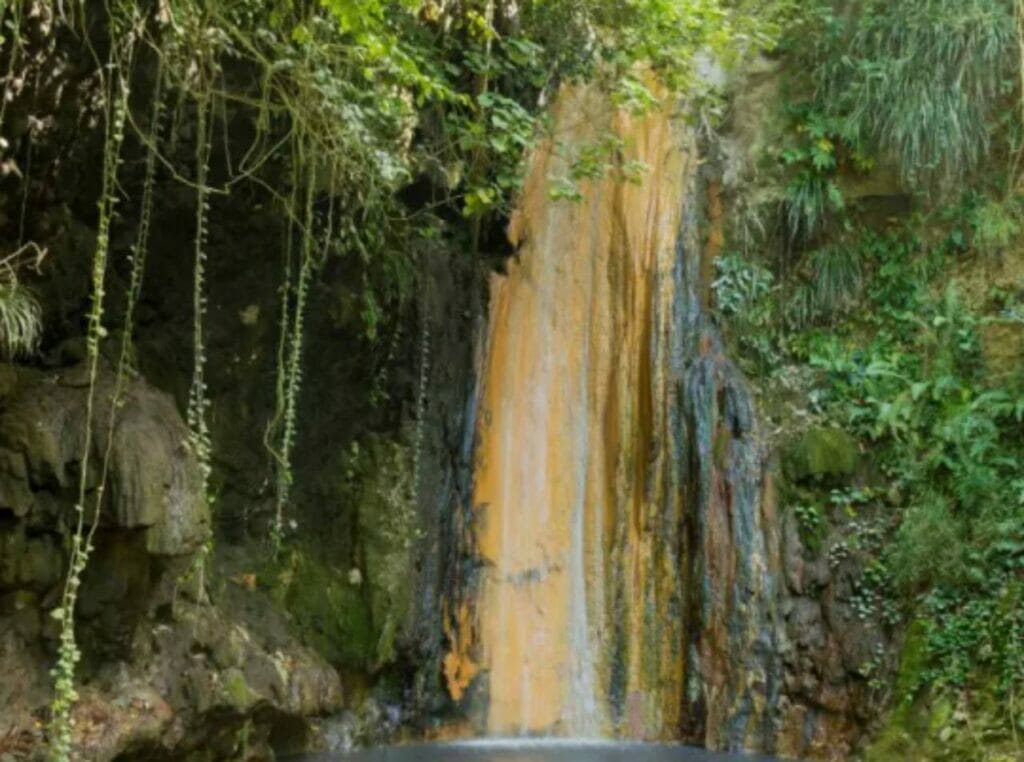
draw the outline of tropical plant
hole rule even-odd
[[[882,152],[897,159],[907,180],[933,175],[950,180],[977,167],[990,148],[992,116],[1019,63],[1017,26],[1010,0],[965,0],[953,3],[942,0],[906,0],[897,3],[869,0],[854,14],[837,14],[830,3],[819,7],[819,21],[827,32],[821,36],[818,75],[821,101],[827,104],[831,113],[845,120],[849,134],[878,146]]]
[[[845,209],[844,199],[836,181],[844,139],[840,133],[842,126],[840,121],[827,115],[810,102],[786,106],[786,115],[791,127],[788,134],[789,143],[780,150],[779,159],[786,169],[789,180],[785,188],[784,208],[789,238],[793,241],[806,240],[818,233],[831,216]]]
[[[832,323],[856,307],[866,279],[863,250],[861,246],[839,242],[821,247],[805,255],[800,276],[790,291],[784,307],[785,322],[789,327],[800,329],[823,323]]]
[[[35,352],[39,344],[42,326],[42,309],[33,294],[15,278],[12,277],[5,282],[0,282],[0,350],[7,359]]]

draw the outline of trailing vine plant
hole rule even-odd
[[[131,270],[126,299],[125,314],[113,389],[107,402],[108,411],[99,484],[95,492],[95,506],[87,535],[77,554],[75,544],[81,532],[81,521],[84,511],[80,511],[78,531],[73,539],[72,570],[76,578],[59,611],[62,625],[60,661],[56,672],[58,686],[55,695],[54,719],[57,719],[56,702],[62,691],[70,702],[65,709],[69,712],[77,697],[72,684],[69,688],[61,682],[66,673],[73,680],[73,666],[60,663],[72,656],[77,659],[79,655],[73,632],[73,616],[78,588],[92,549],[112,460],[118,414],[123,404],[132,357],[132,342],[135,312],[141,292],[149,238],[156,164],[156,144],[159,137],[162,118],[162,92],[159,73],[150,116],[151,142],[146,154],[141,211],[135,241],[130,254]],[[89,337],[90,388],[85,453],[80,488],[79,508],[84,502],[84,482],[91,442],[92,407],[95,400],[99,340],[106,335],[101,323],[97,322],[96,341],[91,330]],[[104,238],[102,256],[94,260],[94,293],[100,296],[93,304],[98,321],[102,319],[102,278],[109,252],[109,224],[117,198],[111,194],[103,232]],[[114,123],[118,132],[112,164],[104,178],[115,182],[120,146],[124,136],[128,93],[126,81],[128,74],[123,72],[120,99],[115,106]],[[56,730],[52,751],[54,759],[69,759],[71,722],[68,717]],[[64,652],[65,642],[69,648],[67,657]]]
[[[421,304],[420,319],[421,325],[418,387],[416,397],[416,416],[413,446],[412,493],[412,506],[419,504],[422,464],[422,449],[425,438],[427,396],[430,367],[430,351],[431,343],[428,293],[424,290],[421,296]]]
[[[105,84],[105,119],[106,123],[97,232],[91,279],[91,307],[88,315],[87,346],[88,387],[86,406],[86,420],[73,532],[67,574],[59,606],[51,614],[61,623],[57,663],[52,672],[54,679],[54,694],[51,705],[50,754],[52,760],[63,762],[71,757],[73,722],[71,713],[78,696],[74,683],[75,669],[81,657],[74,630],[74,614],[83,575],[93,548],[105,486],[102,480],[95,492],[95,506],[87,526],[86,503],[93,436],[93,422],[96,399],[100,341],[108,334],[103,324],[106,270],[110,243],[110,227],[118,199],[116,193],[117,175],[128,107],[129,87],[127,65],[131,54],[118,61],[116,48],[112,48],[110,59],[111,74]]]
[[[293,181],[288,207],[289,212],[283,249],[283,274],[280,290],[281,297],[279,335],[276,356],[275,389],[275,402],[274,413],[267,425],[264,435],[264,446],[274,459],[275,479],[275,512],[271,535],[272,549],[276,556],[281,541],[277,529],[277,516],[282,513],[281,486],[283,481],[291,479],[281,453],[282,424],[287,404],[289,340],[292,335],[291,322],[291,299],[293,256],[294,210],[297,204],[298,185]],[[294,168],[297,162],[293,147],[292,163]],[[297,173],[293,170],[293,179]]]
[[[314,214],[315,173],[305,152],[304,141],[301,135],[297,140],[299,155],[293,183],[298,187],[304,182],[304,197],[299,269],[295,289],[294,314],[289,318],[286,314],[281,317],[286,330],[290,325],[290,336],[287,341],[288,353],[286,364],[279,371],[283,370],[283,405],[280,441],[277,451],[277,484],[274,521],[270,530],[274,556],[280,551],[284,535],[284,512],[289,500],[293,481],[291,458],[297,432],[297,408],[302,379],[302,364],[303,332],[309,287],[314,265],[314,245],[313,236]]]
[[[193,313],[193,375],[189,392],[186,419],[189,431],[189,445],[198,463],[200,475],[200,493],[207,504],[211,503],[209,484],[211,473],[211,439],[207,419],[209,404],[205,371],[206,363],[204,318],[206,314],[206,278],[209,202],[208,176],[211,146],[211,136],[208,121],[211,100],[207,92],[202,92],[197,96],[196,109],[197,124],[195,156],[196,174],[196,203],[195,218],[192,305]],[[195,566],[197,598],[202,598],[204,588],[205,562],[209,549],[208,543],[198,558]]]
[[[22,53],[23,44],[22,37],[22,16],[23,12],[22,3],[18,0],[1,0],[0,5],[0,44],[6,44],[10,41],[10,51],[7,69],[4,78],[3,92],[0,96],[0,131],[4,125],[9,100],[10,89],[15,76],[15,72]]]
[[[126,304],[124,327],[125,336],[122,342],[119,360],[119,371],[127,367],[132,349],[131,338],[134,326],[134,317],[142,289],[149,244],[154,196],[157,161],[157,150],[162,130],[164,114],[162,59],[158,58],[158,64],[149,122],[150,139],[147,145],[139,217],[136,238],[131,250],[130,259],[131,269]]]

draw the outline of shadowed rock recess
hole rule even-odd
[[[336,673],[320,658],[291,641],[283,632],[268,637],[265,621],[254,635],[249,621],[272,616],[272,612],[217,610],[191,601],[177,588],[191,585],[188,573],[209,536],[209,513],[200,491],[198,466],[186,447],[187,431],[170,397],[135,379],[127,383],[113,429],[97,425],[87,484],[87,513],[91,519],[102,459],[110,447],[109,483],[100,511],[94,551],[80,593],[78,630],[85,656],[85,685],[74,713],[80,754],[87,759],[159,759],[162,749],[176,749],[174,757],[199,749],[212,758],[231,755],[237,744],[232,728],[240,717],[260,717],[264,733],[302,734],[301,716],[331,712],[340,706],[340,685]],[[54,635],[55,622],[49,615],[66,571],[66,544],[74,523],[85,425],[87,370],[83,365],[50,372],[1,366],[0,449],[3,467],[0,501],[0,671],[6,676],[0,691],[5,736],[30,747],[50,691],[45,642]],[[107,421],[115,381],[105,369],[97,382],[96,421]],[[255,749],[267,740],[257,733],[252,740]]]

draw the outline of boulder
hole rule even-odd
[[[249,749],[248,759],[264,759],[305,746],[311,727],[305,719],[340,709],[340,677],[323,659],[287,636],[279,614],[254,590],[214,589],[197,592],[195,569],[210,533],[210,517],[196,460],[188,445],[188,431],[171,398],[134,377],[119,383],[109,368],[101,368],[93,385],[88,458],[85,451],[90,404],[90,374],[84,364],[51,372],[0,364],[0,675],[0,752],[7,743],[22,759],[42,755],[58,632],[50,611],[57,605],[67,571],[67,551],[78,514],[83,464],[88,463],[84,478],[86,531],[95,523],[93,546],[76,607],[76,636],[83,655],[77,674],[78,701],[73,709],[76,759],[183,759],[208,760],[234,758],[242,747]],[[216,579],[211,558],[205,558],[206,582]]]
[[[170,397],[135,379],[125,379],[114,416],[110,416],[118,380],[105,368],[98,374],[94,392],[85,506],[89,517],[95,508],[105,460],[109,463],[100,508],[100,523],[105,530],[142,531],[147,551],[156,556],[189,556],[203,544],[209,530],[209,511],[201,490],[199,469],[187,446],[188,432]],[[55,373],[5,366],[0,424],[0,516],[6,511],[34,526],[63,531],[62,524],[73,519],[68,511],[56,527],[42,514],[55,496],[65,509],[72,509],[78,498],[80,474],[84,456],[89,388],[87,367],[81,365]]]

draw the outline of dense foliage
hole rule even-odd
[[[800,416],[782,424],[797,430],[810,424],[835,427],[855,436],[872,462],[847,488],[828,483],[793,488],[789,498],[805,539],[814,548],[829,535],[829,526],[845,525],[850,539],[822,549],[834,564],[853,551],[863,559],[863,574],[851,601],[861,618],[887,630],[907,618],[919,621],[908,638],[907,679],[899,681],[897,703],[946,692],[969,704],[968,696],[993,694],[1002,738],[1014,739],[1021,717],[1014,699],[1024,686],[1024,597],[1021,584],[1024,564],[1024,379],[1012,347],[1005,358],[996,349],[1021,333],[1024,274],[990,283],[985,275],[1019,260],[1020,198],[1015,176],[1020,147],[1019,6],[1007,0],[973,0],[963,3],[916,0],[898,3],[867,2],[854,14],[829,2],[810,5],[785,46],[802,67],[790,75],[780,118],[787,135],[785,144],[772,152],[784,193],[762,216],[781,220],[759,248],[739,244],[719,262],[716,303],[752,374],[768,380],[769,396],[801,395]],[[878,217],[843,193],[879,168],[893,169],[914,212]],[[867,664],[862,673],[872,677],[879,665]]]
[[[871,143],[887,155],[895,156],[907,177],[929,179],[934,175],[957,176],[977,167],[990,148],[1000,101],[1014,90],[1017,40],[1013,3],[1003,0],[968,0],[951,4],[942,0],[910,0],[898,3],[868,2],[856,16],[844,16],[826,6],[818,19],[818,86],[830,112],[842,115],[850,139]]]

